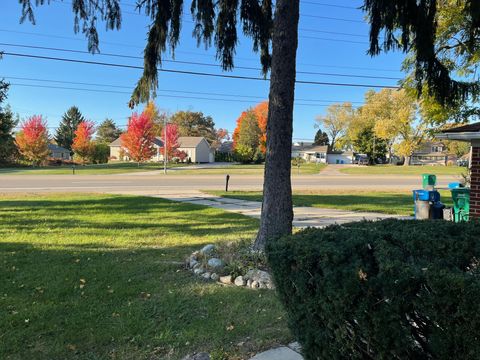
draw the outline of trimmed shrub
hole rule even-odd
[[[272,270],[280,298],[288,313],[290,327],[302,345],[307,359],[480,359],[480,228],[477,223],[456,224],[451,222],[386,220],[375,222],[365,222],[331,226],[324,229],[307,229],[294,235],[271,242],[267,247],[267,257]]]

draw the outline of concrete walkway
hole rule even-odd
[[[408,218],[394,215],[390,215],[375,213],[346,211],[342,210],[307,207],[294,207],[294,215],[293,226],[300,228],[309,227],[324,227],[333,224],[339,224],[364,220],[376,220],[388,218]],[[149,196],[164,198],[169,200],[188,203],[208,206],[231,212],[237,213],[259,219],[261,212],[261,202],[224,198],[218,196],[197,192],[186,194],[152,194]]]

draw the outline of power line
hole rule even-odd
[[[358,7],[349,6],[343,5],[333,4],[327,3],[317,2],[302,0],[301,3],[302,4],[316,5],[317,6],[331,7],[344,9],[361,10],[360,6]]]
[[[299,30],[302,31],[319,33],[323,33],[337,35],[347,36],[358,37],[368,39],[368,36],[366,35],[357,34],[351,33],[337,32],[333,31],[329,31],[314,29],[312,29],[300,27]]]
[[[3,52],[3,55],[7,55],[11,56],[29,58],[76,63],[122,68],[126,68],[143,70],[143,67],[131,65],[111,63],[73,59],[55,57],[34,55],[32,54],[24,54],[8,52]],[[270,79],[266,77],[265,78],[249,76],[233,75],[209,73],[204,72],[180,70],[168,69],[161,68],[157,70],[161,72],[201,76],[232,79],[243,80],[268,81]],[[305,80],[296,80],[296,84],[316,85],[333,86],[352,87],[375,88],[388,88],[397,89],[399,86],[372,84],[342,83],[330,82],[309,81]]]
[[[54,83],[76,85],[94,86],[98,86],[110,88],[117,88],[132,89],[132,86],[119,85],[107,84],[93,83],[79,82],[68,81],[49,79],[31,78],[25,77],[16,77],[12,76],[0,75],[0,77],[13,80],[32,81],[39,82]],[[195,94],[199,95],[220,96],[234,97],[236,98],[240,97],[253,99],[260,100],[265,100],[268,96],[243,95],[237,94],[219,93],[205,92],[191,91],[168,89],[164,89],[160,88],[156,90],[159,92],[170,92],[174,93]],[[348,101],[342,100],[309,99],[300,98],[296,98],[296,101],[321,102],[330,104],[347,102],[354,103],[363,104],[363,102]]]
[[[23,87],[42,88],[49,89],[70,90],[75,91],[94,92],[99,93],[122,94],[131,95],[131,92],[100,89],[94,89],[71,87],[45,85],[33,84],[13,83],[9,85]],[[222,98],[216,98],[193,96],[186,96],[162,94],[157,94],[157,97],[170,98],[181,99],[210,101],[221,102],[245,103],[252,104],[255,100],[228,99]],[[295,103],[295,106],[323,107],[329,106],[330,104],[300,103]],[[307,101],[313,101],[312,99]]]
[[[379,72],[377,71],[386,72],[399,72],[399,70],[392,69],[378,68],[359,67],[353,66],[348,66],[325,64],[315,64],[299,62],[296,65],[300,65],[312,67],[337,68],[342,69],[346,69],[361,70]],[[14,30],[0,28],[0,32],[13,33],[25,35],[30,35],[40,37],[63,39],[68,40],[79,41],[83,42],[86,40],[80,38],[63,36],[50,34],[45,34],[33,32],[18,31]],[[144,47],[136,45],[123,43],[111,42],[102,40],[102,44],[121,47],[143,49]],[[215,55],[188,51],[175,50],[175,54],[184,54],[206,57],[210,58]],[[249,58],[241,57],[236,57],[236,60],[251,61],[258,62],[258,59]],[[320,30],[308,29],[308,31],[321,32]],[[340,34],[346,34],[344,33],[337,33]]]
[[[401,78],[380,76],[362,75],[338,73],[315,72],[309,71],[297,71],[297,74],[312,75],[357,78],[375,79],[396,80],[401,80]],[[22,44],[0,43],[0,46],[18,47],[22,48],[46,50],[63,52],[84,54],[91,55],[88,51],[50,47],[27,45]],[[162,62],[180,64],[197,65],[213,67],[219,68],[221,66],[217,64],[187,61],[169,60],[162,60]],[[101,53],[97,55],[123,58],[138,59],[143,60],[143,57],[111,53]],[[263,69],[256,67],[235,66],[235,69],[251,70],[260,71]]]

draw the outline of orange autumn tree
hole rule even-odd
[[[268,101],[264,101],[252,109],[258,120],[258,124],[260,129],[262,133],[260,139],[260,149],[264,155],[266,152],[266,133],[268,113]]]
[[[129,119],[126,132],[122,134],[120,138],[122,147],[126,152],[130,159],[140,164],[142,161],[150,160],[155,153],[154,142],[155,138],[154,125],[152,118],[145,113],[139,115],[135,113]]]
[[[72,149],[80,161],[80,162],[84,163],[90,160],[92,157],[94,149],[94,144],[92,140],[92,137],[95,130],[93,122],[89,121],[81,121],[74,132],[75,136],[72,145]]]
[[[236,121],[236,127],[234,131],[232,136],[233,140],[233,149],[235,150],[239,142],[240,132],[241,127],[243,122],[246,118],[250,118],[253,114],[257,120],[258,126],[260,128],[259,147],[260,151],[264,154],[266,153],[266,132],[268,113],[268,101],[265,101],[246,111],[244,111]]]
[[[253,113],[257,119],[259,127],[261,131],[260,142],[260,148],[263,154],[266,152],[265,144],[266,146],[266,130],[268,114],[268,101],[264,101],[256,106],[247,110],[243,112],[237,120],[236,124],[237,124],[232,136],[234,144],[238,141],[239,132],[241,125],[242,121],[246,118],[249,112]]]
[[[15,142],[20,153],[28,160],[32,162],[32,165],[38,165],[47,159],[50,152],[48,148],[49,140],[47,126],[41,115],[34,115],[21,124],[21,129],[16,136]]]

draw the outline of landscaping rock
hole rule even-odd
[[[243,276],[239,276],[235,278],[234,283],[237,286],[245,286],[246,284],[246,282]]]
[[[194,268],[196,264],[197,266],[198,262],[195,258],[193,258],[191,257],[189,261],[189,266],[190,268]]]
[[[207,244],[209,245],[205,245],[200,251],[200,254],[204,255],[208,255],[212,253],[215,249],[215,246],[212,244]]]
[[[204,273],[205,271],[202,267],[198,267],[194,269],[194,274],[196,275],[200,275]]]
[[[211,276],[211,273],[207,271],[208,272],[203,273],[202,276],[204,278],[207,280],[209,280]]]
[[[252,280],[248,279],[246,285],[247,287],[251,287],[252,283]]]
[[[254,289],[257,288],[261,287],[260,286],[259,282],[255,281],[252,281],[250,287]],[[251,281],[250,279],[249,281]]]
[[[269,288],[269,289],[273,289],[274,288],[273,281],[271,276],[268,272],[257,269],[252,269],[254,270],[249,270],[245,276],[245,279],[250,280],[252,280],[252,283],[257,281],[258,285],[256,287],[264,289]]]
[[[231,284],[232,282],[232,276],[230,275],[226,275],[228,276],[221,276],[219,279],[220,282],[224,284]]]
[[[218,258],[213,258],[209,259],[207,264],[210,268],[215,269],[220,269],[224,267],[225,265],[224,261]]]
[[[211,279],[212,280],[217,281],[219,279],[219,275],[215,273],[212,273],[210,277]]]
[[[181,360],[210,360],[211,358],[209,354],[207,353],[201,352],[203,353],[192,354],[194,355],[188,355]]]

